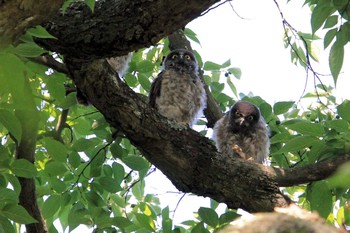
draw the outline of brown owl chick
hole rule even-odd
[[[161,71],[152,83],[149,98],[149,102],[150,106],[158,110],[160,114],[168,118],[187,125],[192,126],[196,119],[202,112],[206,105],[206,94],[198,72],[198,63],[193,53],[187,50],[181,49],[177,49],[169,53],[163,62],[164,69]]]
[[[248,102],[242,101],[237,101],[231,108],[214,126],[213,137],[216,142],[216,146],[219,152],[229,155],[244,158],[242,159],[253,160],[259,163],[264,163],[269,153],[269,131],[263,118],[260,113],[259,109],[254,105]]]

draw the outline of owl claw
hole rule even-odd
[[[233,152],[236,154],[238,154],[241,158],[246,159],[246,155],[243,151],[241,147],[236,144],[235,143],[232,147]]]

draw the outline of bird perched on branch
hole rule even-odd
[[[163,65],[164,69],[160,72],[152,83],[149,98],[149,102],[150,106],[158,110],[159,114],[183,124],[187,124],[192,126],[196,119],[202,112],[206,105],[206,95],[203,84],[199,76],[199,70],[197,61],[193,53],[184,49],[176,49],[169,53],[163,61]]]
[[[270,143],[269,142],[269,131],[263,118],[258,108],[254,105],[248,102],[242,101],[237,101],[231,108],[221,119],[217,121],[214,127],[213,135],[218,151],[225,154],[249,160],[253,160],[259,163],[264,163],[268,155]]]

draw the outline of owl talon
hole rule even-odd
[[[232,146],[232,149],[234,153],[239,155],[241,158],[246,159],[246,156],[241,147],[236,144]]]

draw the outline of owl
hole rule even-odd
[[[107,61],[116,73],[117,72],[119,77],[123,77],[129,66],[129,63],[133,55],[133,52],[131,52],[126,55],[117,57],[112,57],[107,59]],[[81,89],[77,88],[76,95],[77,102],[80,104],[87,106],[89,105],[89,103],[87,99],[84,95],[80,90]]]
[[[259,163],[265,163],[269,152],[269,131],[263,118],[258,108],[254,105],[248,102],[242,101],[237,101],[231,108],[221,119],[216,122],[213,131],[213,137],[219,152],[229,155],[244,158],[242,159],[253,160]]]
[[[163,69],[157,76],[152,83],[149,98],[149,102],[150,106],[158,110],[159,113],[169,119],[174,120],[181,124],[187,124],[191,127],[206,106],[206,95],[203,83],[199,76],[199,70],[197,61],[193,53],[184,49],[176,49],[169,53],[163,61]]]

